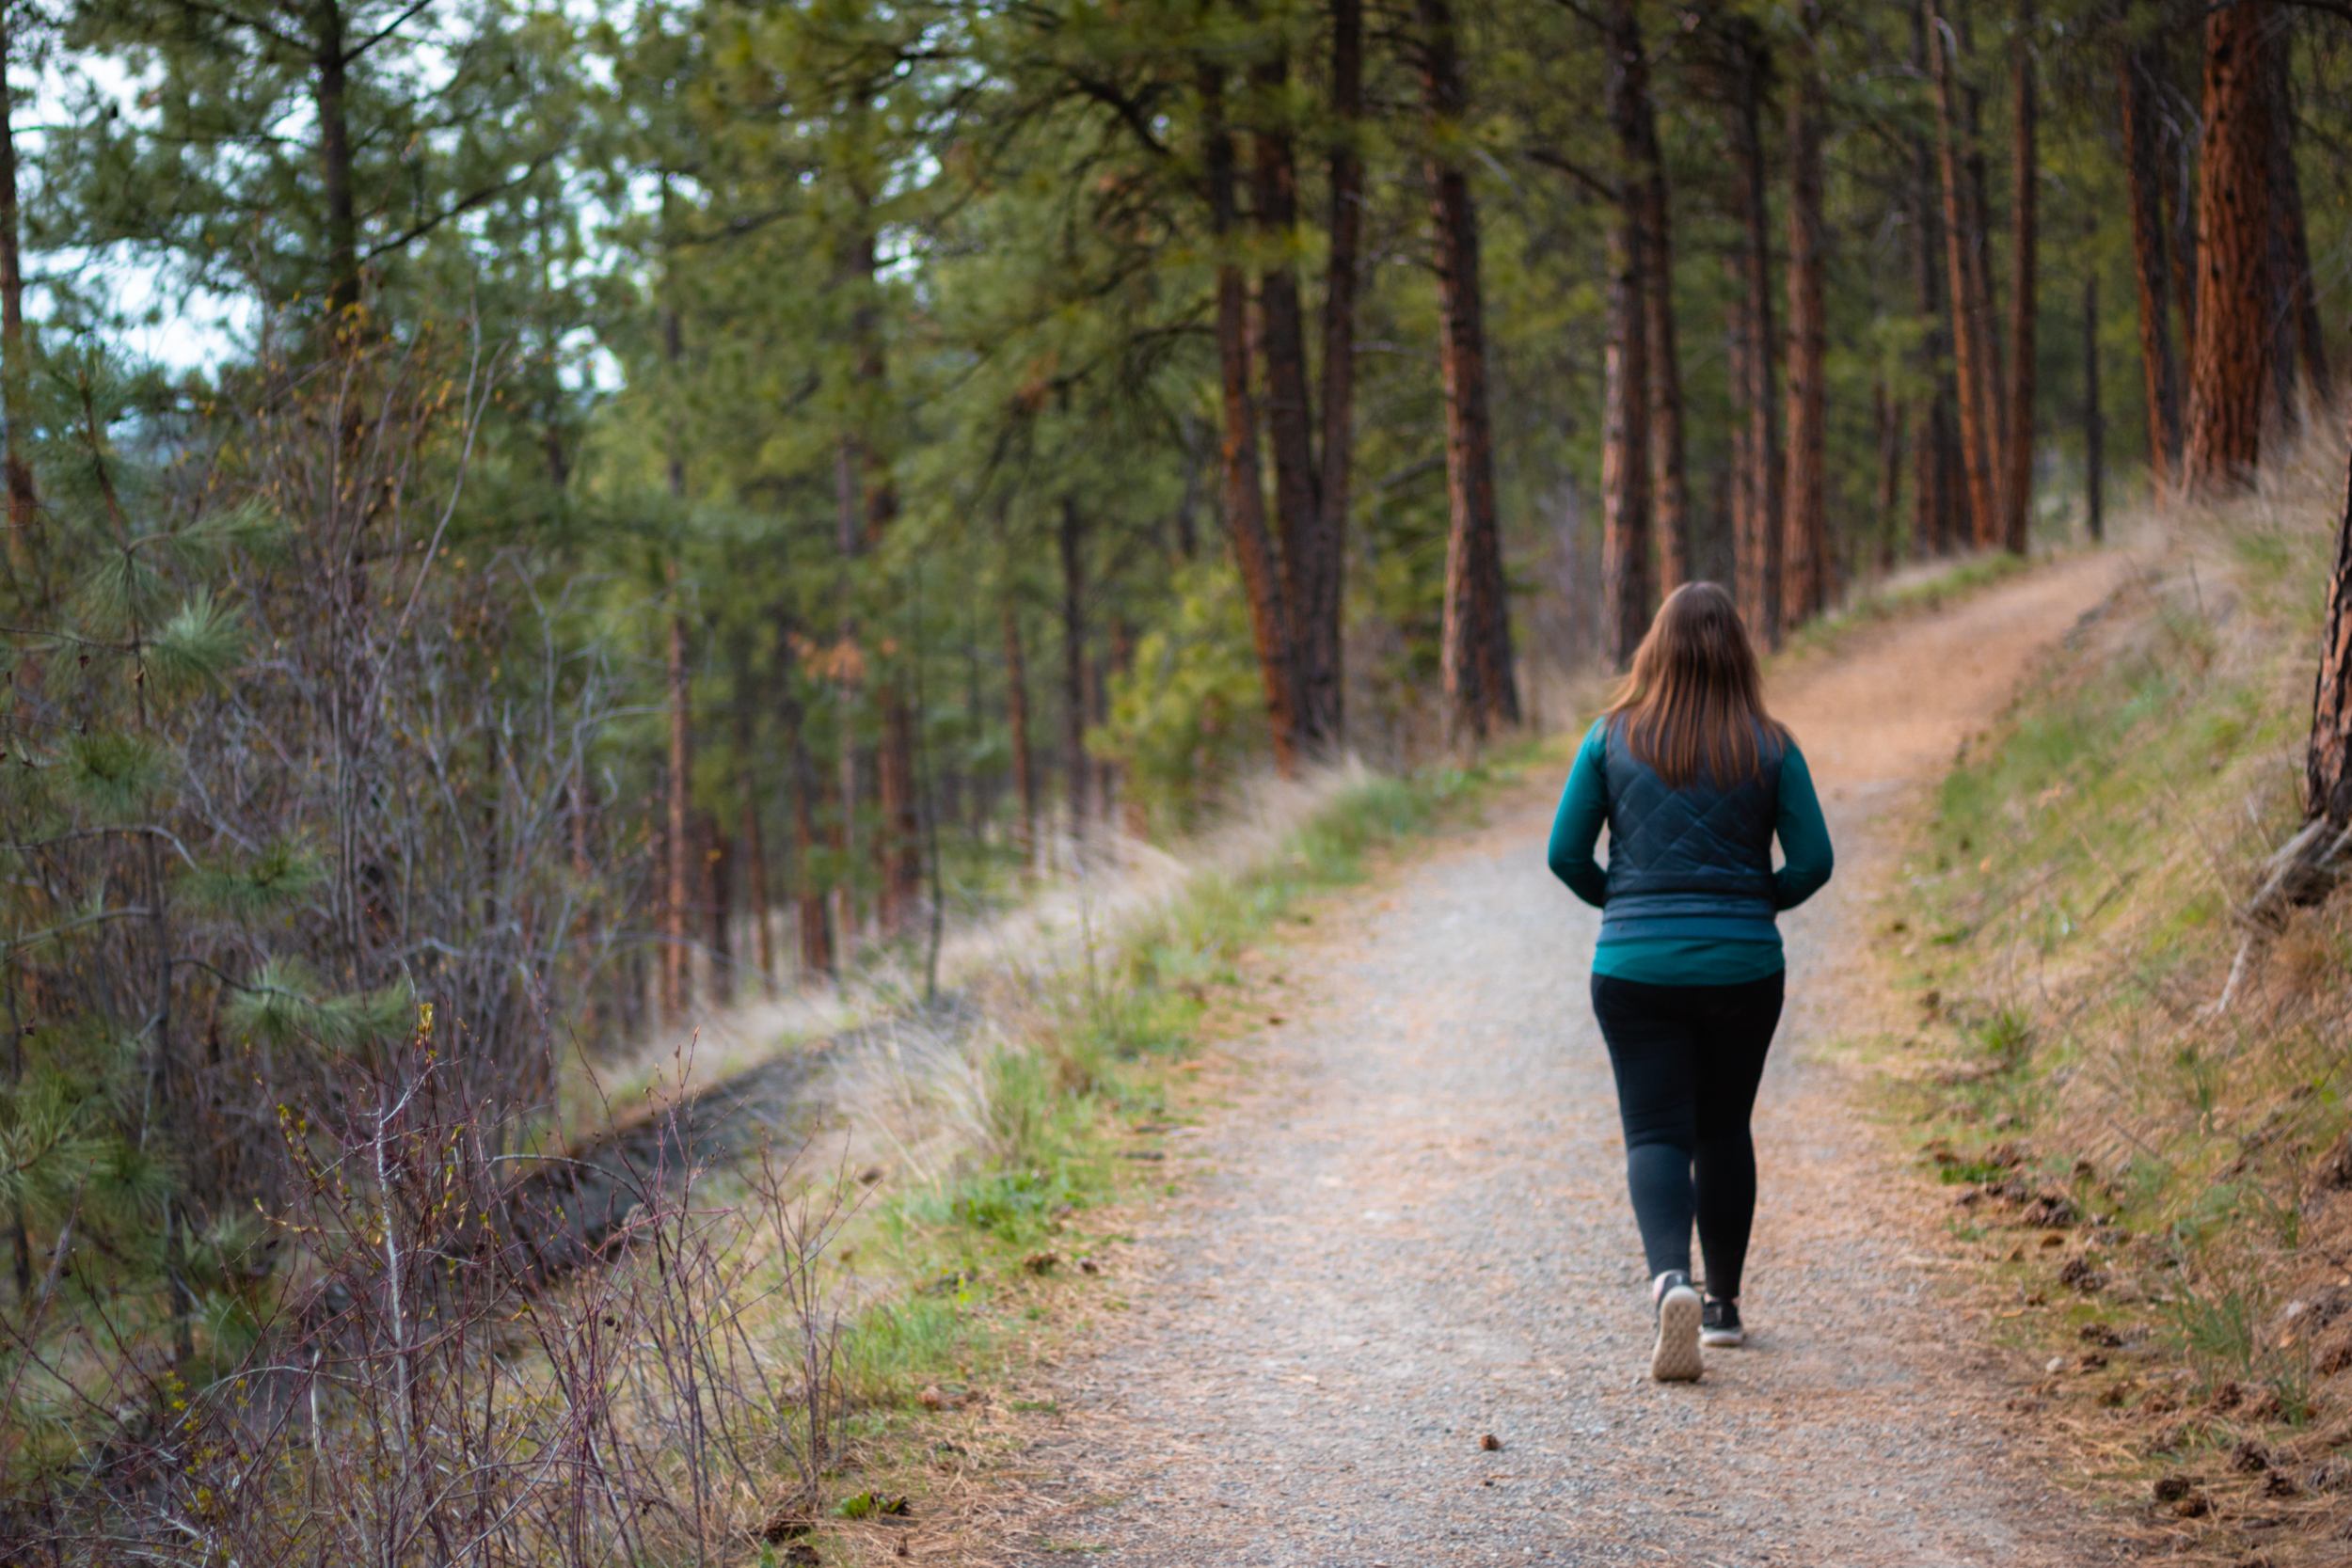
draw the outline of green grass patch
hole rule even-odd
[[[2352,1010],[2352,895],[2291,913],[2282,928],[2250,933],[2235,912],[2262,859],[2299,824],[2296,749],[2307,727],[2323,533],[2314,527],[2264,525],[2201,538],[2149,573],[2077,626],[2010,713],[1964,744],[1908,844],[1896,902],[1875,939],[1918,1013],[1881,1052],[1881,1105],[1954,1196],[1949,1234],[2011,1298],[1997,1330],[2043,1369],[2032,1399],[2094,1404],[2103,1448],[2085,1462],[2108,1486],[2144,1488],[2148,1465],[2188,1463],[2253,1435],[2275,1445],[2352,1413],[2352,1394],[2316,1369],[2346,1360],[2288,1325],[2291,1304],[2334,1288],[2352,1214],[2312,1197],[2310,1171],[2352,1118],[2352,1078],[2335,1022]],[[2247,957],[2226,1008],[2218,1004],[2242,947]],[[2210,1482],[2251,1493],[2259,1478]]]

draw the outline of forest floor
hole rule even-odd
[[[1485,819],[1322,909],[1299,939],[1257,955],[1263,1023],[1210,1050],[1168,1164],[1171,1196],[1128,1217],[1132,1243],[1108,1259],[1125,1310],[1101,1313],[1026,1408],[1052,1410],[961,1543],[973,1557],[1032,1563],[1075,1552],[1137,1564],[1418,1565],[1530,1560],[1795,1565],[2074,1564],[2108,1560],[2118,1547],[2050,1484],[2031,1433],[2007,1407],[2020,1377],[1989,1336],[1989,1304],[1953,1281],[1942,1189],[1912,1171],[1836,1046],[1885,1024],[1894,1006],[1870,940],[1910,817],[1964,738],[1994,719],[2038,658],[2129,569],[2125,554],[2074,556],[1931,613],[1871,626],[1774,672],[1771,703],[1806,749],[1838,849],[1836,879],[1786,921],[1791,997],[1756,1111],[1762,1196],[1745,1299],[1750,1346],[1712,1353],[1696,1386],[1650,1383],[1645,1272],[1626,1197],[1614,1093],[1585,991],[1597,916],[1550,879],[1541,857],[1558,779],[1543,778],[1492,801]]]

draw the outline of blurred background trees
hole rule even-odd
[[[1352,751],[1390,767],[1444,758],[1534,717],[1545,673],[1622,661],[1676,582],[1724,579],[1768,642],[1907,562],[2095,531],[2108,488],[2241,484],[2267,445],[2325,408],[2351,271],[2352,28],[2289,4],[1557,0],[977,5],[734,0],[565,8],[504,0],[16,0],[0,37],[0,360],[8,471],[7,1084],[0,1087],[0,1198],[21,1314],[61,1275],[135,1305],[180,1350],[271,1265],[250,1217],[273,1204],[279,1108],[332,1102],[350,1065],[434,1009],[434,1037],[525,1141],[547,1125],[565,1054],[637,1045],[707,1008],[841,975],[1124,835],[1183,834],[1262,768],[1290,773]]]

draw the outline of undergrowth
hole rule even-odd
[[[2016,1403],[2068,1434],[2108,1504],[2171,1550],[2214,1560],[2339,1561],[2352,1504],[2352,1164],[2346,1161],[2352,895],[2294,912],[2283,930],[2252,930],[2234,916],[2263,859],[2300,825],[2299,777],[2333,515],[2342,499],[2343,443],[2319,438],[2252,497],[2180,520],[2177,538],[2150,567],[2072,630],[2061,653],[2000,723],[1966,741],[1911,846],[1903,885],[1879,932],[1910,1014],[1883,1060],[1888,1104],[1915,1125],[1922,1165],[1957,1188],[1951,1226],[2007,1298],[1995,1319],[2037,1374]],[[2243,949],[2245,982],[2221,1005],[2229,973]]]

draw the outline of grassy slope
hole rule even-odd
[[[2233,1005],[2215,1008],[2246,933],[2232,916],[2262,858],[2299,824],[2297,784],[2332,515],[2343,499],[2344,447],[2327,439],[2273,474],[2263,495],[2188,517],[2148,573],[2073,632],[2061,655],[2000,723],[1965,745],[1913,846],[1907,884],[1880,933],[1916,1024],[1881,1044],[1889,1104],[1916,1124],[1922,1162],[1956,1186],[1953,1227],[2006,1297],[2001,1331],[2045,1371],[2024,1403],[2066,1436],[2103,1507],[2192,1556],[2234,1561],[2258,1543],[2272,1563],[2342,1560],[2352,1479],[2352,1201],[2313,1177],[2314,1162],[2345,1134],[2352,899],[2339,898],[2255,941]]]

